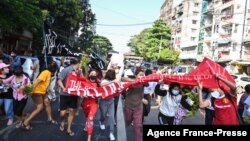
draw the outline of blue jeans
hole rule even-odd
[[[14,119],[13,104],[13,99],[0,99],[0,105],[3,105],[4,103],[4,108],[6,115],[8,119]]]

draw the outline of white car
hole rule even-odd
[[[240,94],[244,92],[245,90],[244,89],[247,84],[250,84],[250,76],[244,75],[231,75],[234,79],[236,83],[237,91],[238,94]]]
[[[175,68],[175,73],[176,71],[178,75],[185,75],[189,73],[194,69],[197,67],[195,66],[181,65],[183,66],[179,66]]]

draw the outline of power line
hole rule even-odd
[[[116,25],[108,24],[97,24],[95,25],[102,26],[116,26],[120,27],[123,26],[138,26],[147,25],[151,25],[154,23],[152,22],[145,22],[147,23],[142,23],[128,24],[114,24]]]
[[[141,21],[142,21],[142,20],[135,17],[129,16],[125,14],[118,11],[113,10],[108,8],[106,8],[102,6],[95,4],[92,3],[92,5],[96,6],[97,7],[101,8],[114,13],[119,15],[123,15],[121,16],[125,17],[138,21],[138,20]]]

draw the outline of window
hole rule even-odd
[[[199,13],[200,12],[193,12],[193,16],[197,16]]]
[[[195,41],[196,37],[191,37],[191,41]]]
[[[250,77],[242,77],[241,80],[246,82],[250,82]]]
[[[197,22],[197,20],[192,20],[192,24],[196,24]]]
[[[192,33],[195,33],[197,30],[198,29],[191,29]]]
[[[237,33],[238,25],[239,24],[235,24],[234,34],[235,33]]]
[[[194,3],[194,7],[198,7],[199,5],[199,3]]]

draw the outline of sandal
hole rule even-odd
[[[27,125],[23,124],[23,128],[28,131],[32,130],[32,127],[29,125]]]
[[[62,133],[64,130],[64,125],[61,124],[59,128],[59,129]]]
[[[53,120],[48,120],[49,123],[55,125],[59,124],[56,122],[58,121]]]
[[[69,133],[67,130],[67,134],[72,137],[73,135],[74,137],[75,133],[71,131]]]
[[[23,123],[21,122],[19,123],[15,126],[17,129],[23,126]]]

